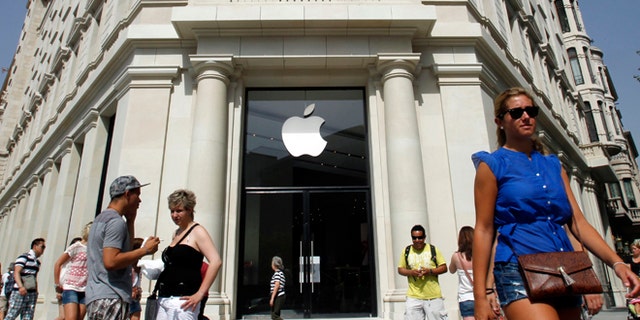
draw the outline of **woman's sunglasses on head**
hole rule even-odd
[[[525,111],[529,117],[534,118],[538,115],[539,111],[539,107],[535,106],[527,106],[525,107],[515,108],[509,109],[498,114],[498,118],[502,119],[506,113],[510,114],[511,118],[515,120],[521,118]]]

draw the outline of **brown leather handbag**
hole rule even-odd
[[[599,293],[603,292],[602,286],[593,269],[590,259],[585,251],[577,251],[575,252],[553,252],[522,255],[518,256],[518,260],[529,298],[533,301],[544,300],[566,296]]]

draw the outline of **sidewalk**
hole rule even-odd
[[[610,309],[604,310],[600,312],[591,319],[593,320],[625,320],[627,315],[627,309],[621,308],[613,308],[615,309]]]

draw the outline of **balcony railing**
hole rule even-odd
[[[624,203],[623,199],[619,197],[610,198],[607,203],[607,209],[610,215],[612,215],[615,217],[622,217],[627,216],[631,221],[633,225],[640,225],[640,208],[636,207],[629,207]]]

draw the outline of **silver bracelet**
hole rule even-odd
[[[617,261],[619,262],[615,262],[612,266],[612,270],[613,268],[615,271],[615,267],[619,264],[625,264],[626,266],[626,263],[621,261]]]

